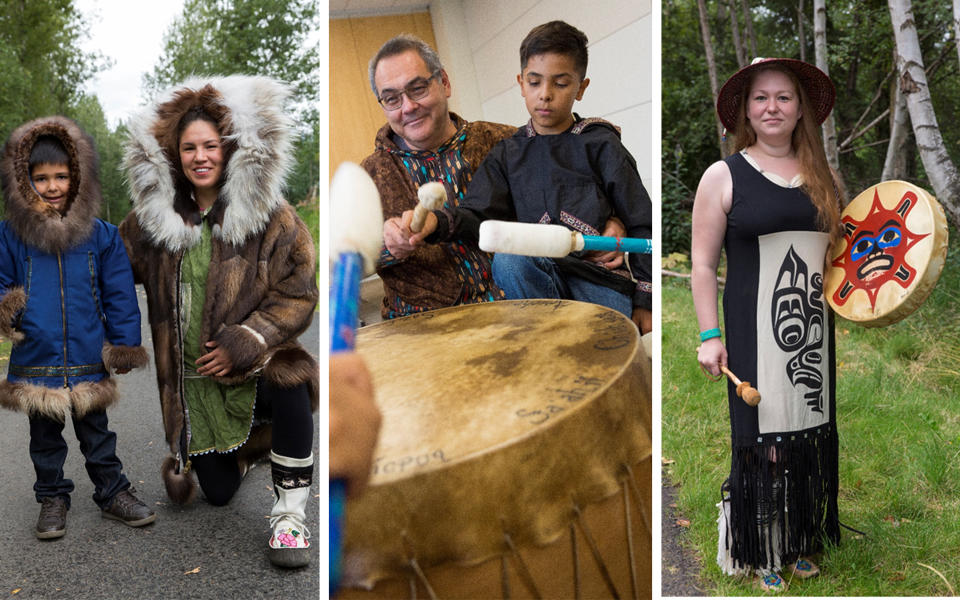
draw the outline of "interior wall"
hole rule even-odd
[[[480,115],[463,114],[467,118],[521,125],[529,119],[516,80],[519,70],[519,46],[526,34],[535,26],[556,19],[563,20],[584,31],[588,38],[589,61],[587,75],[591,81],[582,101],[575,104],[574,110],[583,117],[602,117],[621,127],[623,143],[638,161],[638,169],[649,191],[659,154],[654,154],[652,81],[654,56],[652,44],[653,20],[651,1],[594,0],[590,2],[579,0],[435,0],[429,5],[434,23],[444,22],[455,34],[437,34],[438,51],[449,73],[460,73],[461,78],[472,76],[471,87],[459,82],[479,103]],[[461,24],[460,31],[450,26],[458,18]],[[454,86],[453,97],[461,91]]]
[[[428,13],[419,13],[330,20],[330,62],[331,176],[341,160],[359,161],[373,150],[374,134],[386,120],[367,83],[366,64],[382,43],[397,33],[408,32],[418,36],[436,48],[451,80],[450,108],[468,120],[483,120],[520,125],[529,119],[515,78],[519,71],[519,45],[533,26],[555,19],[562,19],[584,31],[588,38],[589,62],[587,76],[592,80],[582,100],[573,109],[583,117],[602,117],[621,127],[623,143],[638,162],[638,170],[650,193],[655,166],[659,163],[658,144],[654,144],[652,79],[654,68],[652,40],[654,20],[650,1],[592,0],[431,0]]]
[[[383,112],[370,88],[367,69],[369,61],[385,41],[401,33],[411,33],[436,48],[431,18],[428,12],[395,15],[351,18],[330,18],[329,23],[330,67],[329,109],[330,137],[329,160],[331,179],[338,164],[344,161],[359,162],[373,151],[376,133],[386,122]]]

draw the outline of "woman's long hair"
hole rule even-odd
[[[799,95],[802,115],[793,131],[791,144],[800,163],[800,171],[803,178],[802,189],[810,198],[817,211],[817,224],[820,229],[830,235],[830,246],[827,256],[831,256],[833,250],[842,238],[842,230],[840,226],[840,191],[839,183],[827,161],[818,125],[809,100],[805,90],[794,73],[789,69],[775,64],[752,73],[743,90],[738,108],[735,151],[739,151],[756,143],[757,137],[746,115],[746,109],[753,83],[759,74],[771,70],[783,73],[790,79]]]

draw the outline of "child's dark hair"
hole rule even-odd
[[[36,166],[44,164],[57,165],[69,165],[69,156],[61,141],[56,136],[50,135],[40,135],[32,147],[29,159],[29,168],[31,172]]]
[[[520,49],[521,71],[526,68],[529,57],[549,53],[563,54],[572,58],[581,80],[585,78],[588,60],[587,45],[587,37],[582,31],[562,21],[556,20],[538,26],[531,30],[522,42]]]

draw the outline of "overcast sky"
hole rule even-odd
[[[142,75],[152,71],[160,56],[163,46],[163,35],[182,10],[183,0],[163,0],[159,1],[137,0],[74,0],[75,5],[85,16],[89,24],[90,38],[80,43],[83,50],[98,51],[113,60],[114,64],[110,69],[102,72],[88,84],[88,90],[98,96],[111,127],[115,127],[120,120],[127,120],[144,102],[141,89]]]

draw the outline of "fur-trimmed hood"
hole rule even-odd
[[[284,180],[293,162],[290,118],[283,105],[291,92],[285,84],[265,77],[233,75],[224,77],[191,78],[159,95],[153,104],[130,120],[130,136],[125,150],[124,163],[138,221],[154,243],[174,252],[190,247],[200,239],[199,212],[195,203],[177,190],[183,177],[177,146],[177,127],[181,118],[190,109],[199,106],[216,119],[223,140],[226,161],[222,188],[211,213],[214,236],[234,246],[263,231],[275,209],[285,203],[283,195]]]
[[[86,239],[100,210],[101,190],[99,179],[99,160],[92,139],[73,121],[61,115],[36,119],[16,128],[4,146],[0,160],[0,177],[5,205],[5,217],[13,231],[21,240],[46,252],[56,254]],[[67,198],[65,214],[61,215],[56,209],[43,201],[32,185],[29,164],[30,154],[38,138],[44,135],[54,135],[63,145],[69,157],[70,187]]]

